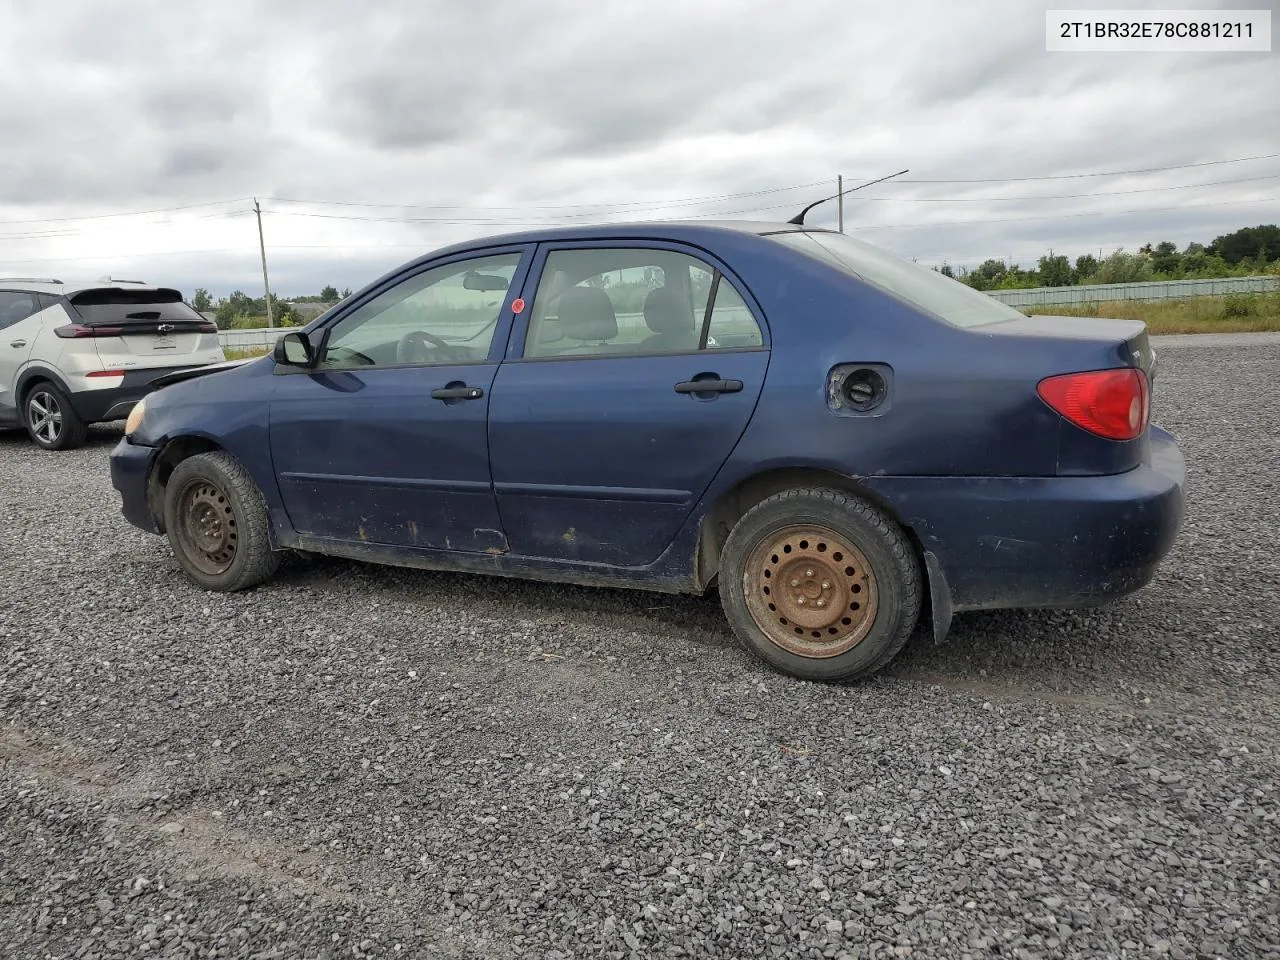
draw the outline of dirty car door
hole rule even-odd
[[[433,265],[396,280],[334,321],[321,362],[312,370],[282,367],[271,407],[270,443],[282,499],[294,528],[305,537],[476,552],[501,552],[505,547],[490,478],[486,427],[491,388],[510,316],[509,291],[518,287],[526,249],[510,248]]]
[[[632,567],[653,563],[672,542],[689,513],[734,448],[750,420],[765,377],[769,357],[763,328],[732,282],[709,261],[673,246],[629,244],[566,245],[539,254],[526,289],[537,287],[526,324],[517,322],[512,353],[497,375],[490,415],[492,470],[504,527],[513,554]]]

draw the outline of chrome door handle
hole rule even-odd
[[[11,342],[11,347],[16,348],[22,347],[26,345],[26,340],[16,340]]]

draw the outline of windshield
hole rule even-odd
[[[993,298],[943,274],[891,254],[875,246],[840,233],[796,231],[769,235],[769,238],[824,262],[921,309],[954,326],[968,327],[1023,318],[1023,314]]]

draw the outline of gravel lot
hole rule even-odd
[[[768,672],[737,648],[714,599],[683,599],[322,562],[243,596],[212,596],[187,585],[165,544],[122,521],[106,464],[118,430],[96,429],[90,447],[62,455],[38,454],[21,435],[0,435],[0,956],[7,957],[843,957],[1280,957],[1278,769],[1280,530],[1280,337],[1162,341],[1156,416],[1182,442],[1191,473],[1188,525],[1158,580],[1136,597],[1094,612],[961,615],[945,646],[918,641],[885,677],[842,688],[799,683]]]

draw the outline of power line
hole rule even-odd
[[[703,197],[681,198],[670,200],[627,201],[580,204],[536,205],[519,207],[377,203],[365,203],[346,201],[312,200],[277,197],[262,197],[266,201],[319,206],[344,206],[370,208],[452,210],[511,211],[585,209],[643,206],[657,208],[688,205],[778,193],[822,185],[828,181],[823,180],[781,187]]]
[[[878,201],[921,203],[1034,202],[1039,201],[1118,196],[1165,191],[1203,188],[1241,183],[1280,179],[1280,174],[1261,176],[1194,184],[1186,184],[1128,190],[1062,195],[1015,197],[932,198],[896,197],[866,197],[858,198],[859,202]]]
[[[903,179],[897,183],[922,183],[945,184],[970,183],[1004,183],[1087,178],[1094,177],[1124,176],[1247,162],[1260,160],[1275,159],[1279,154],[1259,156],[1141,169],[1104,172],[1021,177],[964,179]]]
[[[943,226],[1010,222],[1047,221],[1084,217],[1112,216],[1175,211],[1247,203],[1259,204],[1280,202],[1280,196],[1252,200],[1224,201],[1159,208],[1146,208],[1101,214],[1097,212],[1034,217],[925,222],[868,226],[859,228],[855,233],[885,229],[927,228]],[[165,251],[117,255],[10,260],[6,259],[0,262],[10,264],[33,264],[63,262],[96,261],[230,253],[250,256],[237,248],[214,248],[216,249]],[[346,252],[365,250],[376,251],[391,249],[415,249],[430,253],[430,249],[422,244],[411,243],[397,244],[373,243],[363,245],[331,244],[273,245],[273,250],[340,250]]]
[[[69,217],[28,219],[24,220],[0,220],[0,225],[13,225],[37,223],[69,222],[146,215],[151,214],[172,212],[242,202],[252,199],[247,197],[213,201],[139,211],[132,211]]]

